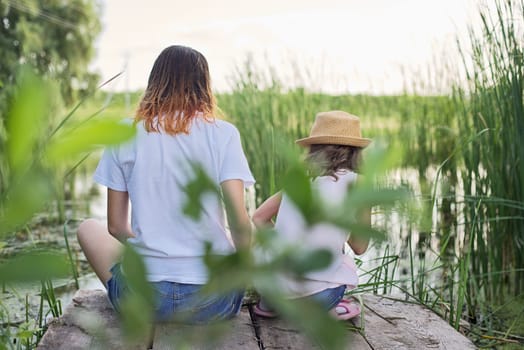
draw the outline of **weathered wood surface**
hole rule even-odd
[[[347,349],[363,350],[374,349],[448,349],[452,350],[475,349],[473,343],[463,335],[456,331],[437,315],[422,306],[375,295],[364,295],[363,320],[357,319],[352,321],[360,331],[348,331]],[[156,350],[178,349],[180,348],[198,350],[211,349],[244,349],[248,350],[267,349],[321,349],[302,333],[292,326],[279,319],[269,320],[251,315],[244,307],[239,316],[230,322],[212,327],[185,326],[173,324],[156,324],[151,347]],[[138,344],[123,344],[118,319],[107,299],[105,291],[97,290],[79,290],[74,298],[74,302],[66,308],[63,316],[53,321],[40,343],[38,349],[147,349],[151,342],[145,340]],[[224,334],[221,338],[209,344],[209,339],[216,339],[217,334]],[[223,327],[228,327],[225,332]]]
[[[189,348],[193,350],[260,350],[249,313],[244,307],[240,314],[233,320],[222,325],[223,327],[214,328],[209,326],[187,326],[168,324],[160,324],[155,327],[155,334],[153,346],[153,350],[168,350],[182,348]],[[209,339],[215,339],[210,344]]]
[[[466,337],[457,331],[432,311],[417,304],[410,303],[379,296],[368,295],[364,296],[365,337],[374,350],[389,349],[455,349],[459,350],[476,349],[472,342]]]
[[[258,318],[257,321],[260,327],[260,339],[264,349],[287,349],[320,350],[322,348],[313,342],[296,328],[281,320],[275,319],[266,319]],[[348,336],[346,341],[347,349],[356,350],[371,350],[371,348],[364,337],[359,332],[348,332]]]
[[[122,341],[122,334],[117,316],[106,296],[106,292],[102,290],[81,290],[77,291],[71,304],[66,307],[63,314],[60,318],[53,320],[37,348],[44,350],[55,350],[112,349],[116,350],[139,349],[147,349],[147,340],[137,344],[127,344]]]

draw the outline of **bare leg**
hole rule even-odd
[[[80,245],[90,265],[98,277],[104,285],[111,277],[110,269],[117,260],[122,250],[123,246],[118,240],[111,236],[104,224],[94,219],[87,219],[81,223],[78,229],[77,237]]]

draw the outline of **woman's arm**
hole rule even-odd
[[[278,192],[269,198],[256,209],[254,213],[252,218],[253,222],[257,228],[261,228],[269,226],[272,227],[274,223],[273,224],[272,218],[278,214],[278,212],[282,198],[282,193]]]
[[[238,180],[227,180],[221,183],[222,193],[223,191],[226,207],[226,211],[233,241],[237,249],[244,248],[249,248],[251,245],[251,236],[252,232],[250,219],[245,206],[244,197],[244,184],[242,180]]]
[[[117,191],[108,188],[107,197],[108,232],[118,240],[123,243],[129,238],[135,237],[130,226],[128,215],[129,205],[129,197],[128,192]]]

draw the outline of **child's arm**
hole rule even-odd
[[[253,222],[257,228],[261,228],[270,226],[271,228],[274,224],[272,218],[277,215],[280,205],[282,197],[282,193],[278,192],[269,198],[256,209],[252,217]]]
[[[369,238],[360,236],[351,235],[347,242],[355,254],[360,255],[364,253],[367,249],[369,244]],[[371,226],[371,209],[367,209],[362,212],[360,223],[367,226]]]

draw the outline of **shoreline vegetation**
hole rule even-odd
[[[300,157],[293,141],[305,135],[316,113],[328,110],[344,110],[361,117],[363,136],[375,139],[376,148],[383,150],[381,158],[372,152],[365,155],[369,167],[381,174],[380,184],[386,188],[403,188],[409,195],[409,200],[389,205],[384,196],[373,209],[373,227],[386,233],[386,239],[374,240],[371,251],[357,260],[362,283],[355,292],[392,293],[427,306],[473,340],[478,347],[516,349],[524,345],[524,161],[524,42],[524,0],[497,1],[496,11],[481,9],[482,29],[470,33],[470,43],[459,43],[463,62],[437,76],[456,78],[432,84],[447,86],[447,93],[427,95],[430,82],[415,82],[411,91],[396,96],[358,95],[333,95],[311,92],[304,88],[284,89],[277,76],[264,77],[249,61],[237,72],[232,92],[216,95],[224,118],[235,124],[240,132],[245,152],[256,180],[256,204],[286,185],[287,173],[294,169],[289,156]],[[71,152],[60,153],[57,146],[50,155],[56,162],[53,176],[32,157],[31,162],[55,192],[45,192],[47,200],[42,220],[27,220],[8,236],[3,232],[1,258],[4,267],[13,256],[6,253],[14,241],[31,246],[35,229],[51,231],[59,251],[72,253],[75,249],[62,244],[62,239],[74,237],[74,222],[89,211],[70,211],[70,201],[81,198],[82,206],[89,207],[90,176],[98,158],[99,150],[83,145],[73,158]],[[141,92],[119,93],[98,90],[71,112],[55,130],[65,145],[77,147],[68,133],[78,136],[78,127],[94,136],[97,130],[108,131],[113,124],[85,127],[91,121],[132,117]],[[31,310],[15,332],[6,326],[0,338],[5,342],[4,348],[33,348],[45,329],[42,317],[45,308],[58,315],[60,310],[52,284],[45,282],[39,287],[42,298],[37,310]],[[8,209],[6,200],[10,182],[1,165],[8,162],[12,173],[17,172],[17,154],[6,156],[0,154],[0,215]],[[69,255],[64,277],[73,278],[76,271],[83,275],[86,271]],[[0,302],[3,321],[9,320],[9,308]],[[110,144],[109,138],[98,137],[98,144]],[[11,282],[2,280],[4,290],[9,289]],[[71,121],[75,121],[74,127],[60,129]],[[87,185],[87,191],[78,191],[79,184]],[[37,321],[31,321],[29,315],[41,315]],[[70,220],[67,233],[63,232],[66,220]],[[56,160],[68,156],[68,163]],[[0,276],[8,276],[0,267]],[[440,67],[428,67],[438,72]]]

